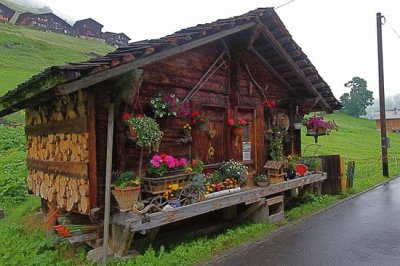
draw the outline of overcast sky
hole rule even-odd
[[[400,0],[296,0],[276,10],[281,19],[295,40],[316,67],[320,74],[331,87],[334,94],[338,98],[344,93],[349,91],[343,84],[355,76],[359,76],[368,81],[368,89],[374,92],[374,97],[378,99],[378,77],[377,54],[376,25],[376,13],[380,12],[385,16],[387,21],[383,28],[385,83],[386,96],[400,93],[400,36],[394,32],[393,27],[400,35]],[[222,0],[181,1],[177,0],[132,1],[126,0],[101,1],[97,0],[37,0],[49,7],[57,14],[69,19],[76,20],[91,17],[104,25],[103,31],[124,32],[134,41],[161,37],[187,27],[220,19],[242,14],[259,7],[276,7],[290,0],[248,0],[244,1]]]

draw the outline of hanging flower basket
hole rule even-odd
[[[134,208],[133,207],[138,201],[140,193],[140,186],[138,187],[129,187],[125,188],[113,187],[112,192],[119,205],[120,209],[121,212],[125,212],[130,210]]]

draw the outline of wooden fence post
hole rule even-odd
[[[353,187],[353,183],[355,168],[355,162],[353,161],[349,161],[347,165],[347,188],[351,188]]]

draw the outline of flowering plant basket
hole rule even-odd
[[[146,148],[150,151],[157,151],[160,142],[162,137],[162,133],[157,122],[152,118],[145,116],[130,116],[129,114],[125,113],[122,118],[123,118],[126,124],[130,126],[130,131],[134,130],[136,134],[136,145]]]
[[[183,103],[181,101],[175,94],[163,95],[160,92],[159,94],[150,100],[150,105],[153,110],[154,116],[155,118],[159,118],[172,116],[177,117],[175,116],[187,117],[189,114],[189,102]]]
[[[132,209],[134,205],[138,201],[140,194],[140,189],[141,179],[135,175],[132,171],[127,171],[121,173],[117,172],[113,173],[115,178],[113,183],[112,192],[120,207],[120,211],[128,211]]]
[[[208,117],[202,114],[198,111],[195,111],[191,113],[191,116],[192,124],[198,126],[201,131],[206,131],[207,129]]]
[[[241,118],[236,119],[236,120],[232,118],[227,120],[229,125],[234,127],[235,128],[243,128],[247,123],[247,121],[245,119]]]
[[[148,166],[146,171],[149,176],[154,177],[159,177],[163,176],[169,172],[173,172],[182,171],[186,165],[188,161],[186,158],[176,158],[169,154],[162,153],[164,154],[155,154],[150,161],[150,163]]]
[[[315,116],[307,118],[306,117],[303,121],[303,125],[307,128],[307,134],[310,135],[316,135],[316,134],[320,135],[324,135],[326,134],[330,131],[334,129],[337,130],[338,128],[335,122],[333,121],[326,121],[320,116]]]

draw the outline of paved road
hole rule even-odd
[[[400,178],[399,178],[350,200],[290,227],[258,243],[234,252],[222,261],[218,261],[215,265],[294,265],[298,266],[307,265],[329,266],[334,265],[343,266],[347,265],[358,266],[376,265],[380,266],[393,265],[400,266]]]

